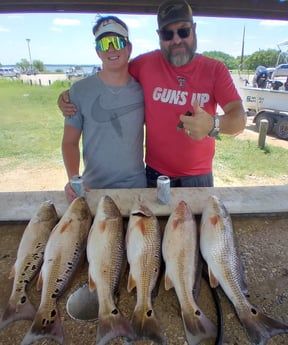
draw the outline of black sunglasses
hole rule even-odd
[[[173,39],[175,33],[182,39],[189,37],[192,27],[183,27],[185,28],[180,28],[176,30],[178,31],[166,30],[159,30],[157,31],[162,41],[169,41]]]

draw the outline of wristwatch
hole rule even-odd
[[[219,133],[220,128],[219,127],[219,123],[220,123],[219,119],[219,115],[217,114],[215,114],[214,117],[214,126],[210,132],[208,134],[209,137],[217,137],[217,136]]]

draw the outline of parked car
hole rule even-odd
[[[83,78],[85,76],[84,71],[81,67],[77,66],[69,68],[68,68],[66,72],[66,74],[69,80],[70,79],[73,77],[79,78]]]
[[[14,68],[12,67],[0,67],[0,76],[4,77],[8,77],[13,78],[13,77],[18,78],[20,76],[20,72]]]
[[[26,69],[25,72],[26,75],[36,75],[40,72],[38,70],[32,67],[30,67]]]
[[[288,64],[281,64],[277,66],[276,66],[274,71],[272,75],[272,79],[274,79],[278,77],[287,77],[288,75]]]

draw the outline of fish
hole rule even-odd
[[[135,340],[135,333],[129,321],[123,315],[115,303],[115,295],[118,289],[125,256],[125,249],[123,220],[119,209],[111,197],[107,195],[100,198],[95,215],[95,217],[89,233],[87,247],[87,257],[89,265],[88,274],[88,282],[90,292],[97,291],[99,307],[98,312],[98,325],[96,335],[96,345],[104,345],[113,339],[119,337],[124,337],[130,340]]]
[[[32,324],[21,343],[21,345],[29,345],[42,338],[50,338],[61,344],[64,342],[64,334],[61,319],[57,305],[57,301],[66,289],[73,275],[76,271],[86,251],[87,240],[92,220],[92,216],[89,206],[84,197],[77,197],[70,205],[60,220],[53,229],[48,240],[45,250],[43,263],[37,283],[37,289],[42,290],[40,304]]]
[[[182,200],[177,205],[169,217],[164,232],[162,244],[162,253],[165,263],[165,289],[168,290],[174,287],[181,309],[182,318],[187,341],[189,345],[196,345],[205,339],[216,337],[216,326],[207,318],[198,305],[193,294],[199,278],[198,276],[201,271],[199,267],[200,252],[199,251],[199,239],[196,221],[194,216],[190,207],[186,202]]]
[[[222,200],[214,195],[210,195],[203,210],[200,227],[200,250],[204,259],[208,266],[209,279],[211,287],[217,287],[219,284],[228,298],[232,303],[241,322],[251,342],[256,345],[265,345],[268,339],[278,334],[288,333],[288,325],[272,318],[265,314],[249,302],[246,296],[247,290],[242,267],[241,259],[238,253],[238,248],[234,237],[233,228],[231,217]]]
[[[127,259],[130,267],[129,272],[127,287],[128,292],[131,292],[136,286],[137,298],[131,321],[138,338],[143,339],[149,339],[159,344],[166,344],[166,340],[163,334],[158,320],[153,309],[152,300],[152,293],[157,284],[160,273],[161,261],[161,245],[162,235],[158,220],[151,210],[140,200],[135,202],[130,212],[125,241],[126,247]]]
[[[19,320],[33,320],[36,312],[27,295],[26,289],[39,272],[43,261],[44,250],[50,234],[52,230],[58,221],[58,216],[54,204],[50,201],[46,201],[41,203],[27,225],[24,231],[18,247],[16,260],[10,272],[9,279],[14,279],[11,294],[6,308],[2,316],[0,323],[0,330],[12,322]]]
[[[11,295],[8,302],[8,305],[4,313],[0,323],[0,328],[4,327],[8,324],[13,321],[26,319],[30,320],[34,318],[35,310],[28,298],[26,291],[28,285],[39,271],[43,261],[44,249],[49,237],[51,231],[59,219],[54,205],[51,201],[46,201],[41,204],[29,222],[25,229],[18,247],[17,256],[15,263],[9,275],[9,279],[15,278],[14,279]]]

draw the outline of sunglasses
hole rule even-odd
[[[115,50],[120,50],[126,47],[127,43],[127,42],[126,38],[118,36],[106,36],[108,37],[104,37],[99,40],[96,41],[96,50],[103,52],[107,52],[109,50],[110,46],[111,43]]]
[[[189,37],[191,32],[192,27],[187,27],[183,28],[179,28],[176,32],[171,30],[158,30],[158,33],[162,41],[169,41],[173,39],[175,33],[182,39]]]

